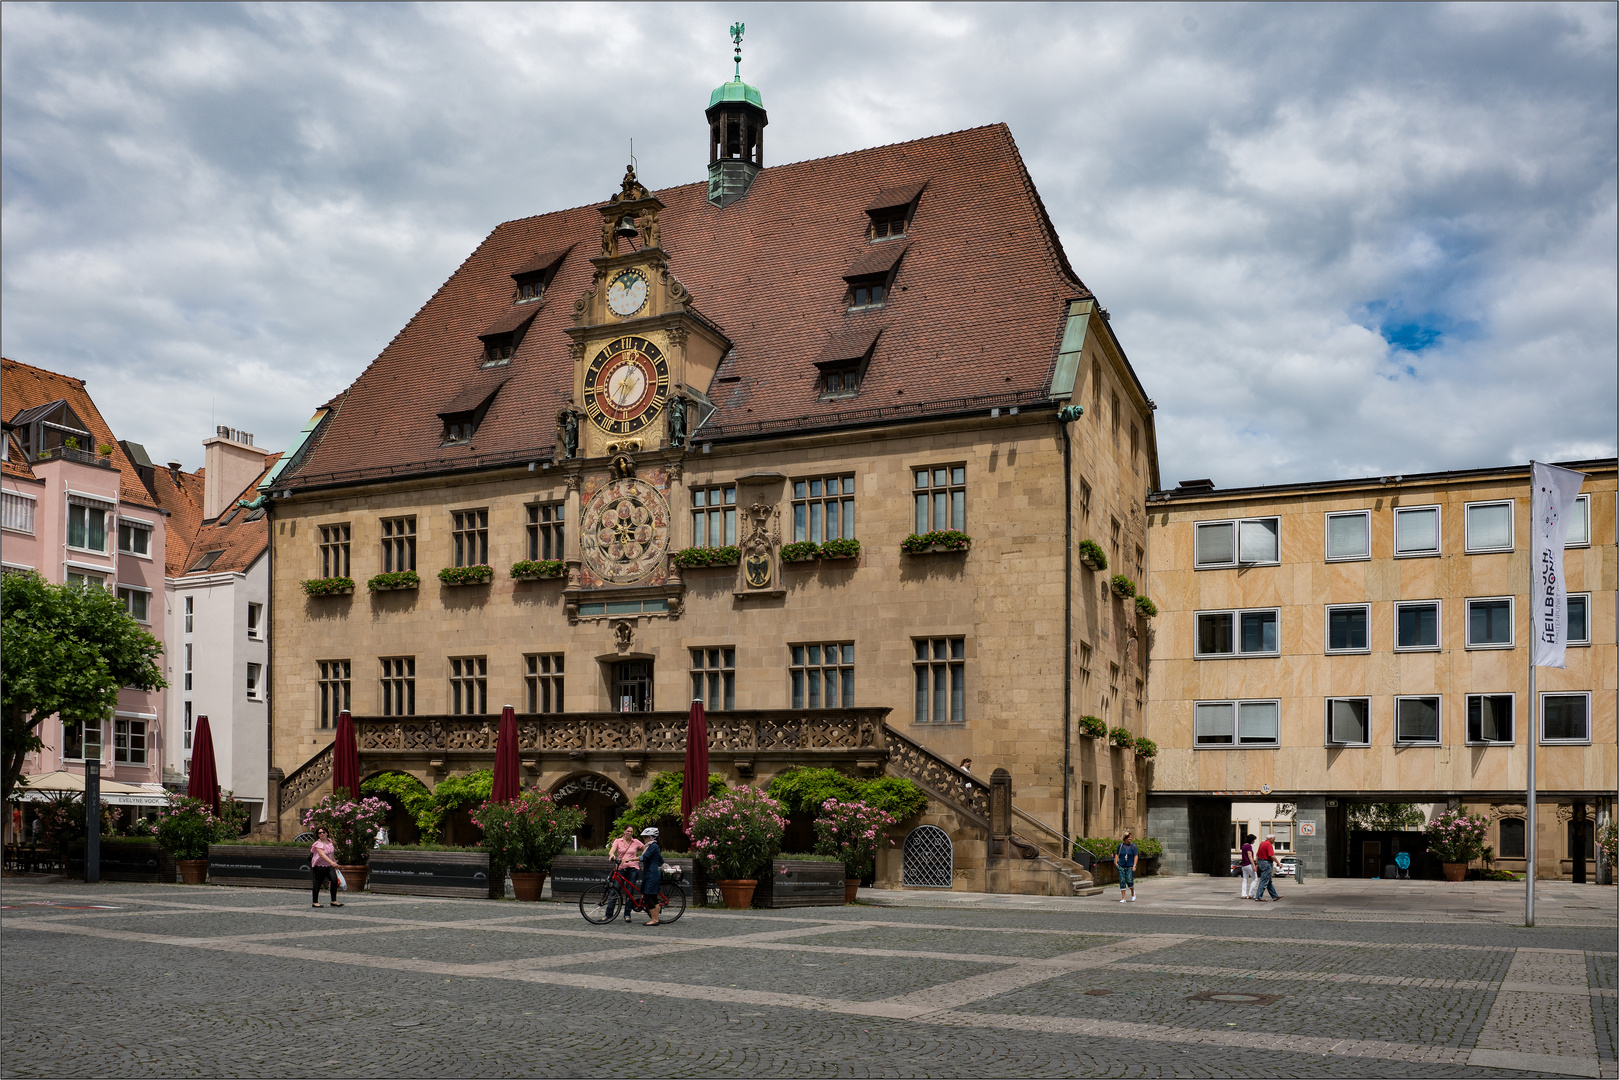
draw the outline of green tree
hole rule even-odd
[[[1407,831],[1420,829],[1426,822],[1426,818],[1420,806],[1415,803],[1353,803],[1348,809],[1349,828],[1354,831]]]
[[[164,648],[131,617],[114,595],[98,585],[51,585],[32,572],[0,574],[0,650],[5,676],[0,700],[3,716],[0,801],[9,801],[20,781],[25,755],[44,747],[37,728],[53,714],[71,721],[103,718],[113,713],[121,687],[151,690],[166,687],[157,660]]]

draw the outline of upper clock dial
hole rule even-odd
[[[607,292],[608,305],[613,312],[622,317],[633,315],[645,305],[648,292],[648,280],[639,270],[629,269],[618,273],[610,283]]]
[[[610,434],[628,434],[644,428],[661,413],[669,394],[669,365],[666,357],[653,342],[638,336],[626,336],[609,343],[595,355],[585,373],[584,406],[593,423]]]

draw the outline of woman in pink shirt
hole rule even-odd
[[[633,883],[639,884],[639,859],[645,845],[635,837],[633,828],[627,826],[621,836],[613,841],[609,848],[609,857],[620,872]],[[627,905],[624,914],[624,921],[630,921],[630,913]]]
[[[313,883],[312,906],[318,908],[322,906],[319,899],[321,888],[323,881],[330,882],[330,902],[333,907],[345,906],[337,901],[337,863],[335,859],[335,846],[326,828],[320,826],[317,830],[317,837],[311,846],[311,862]]]

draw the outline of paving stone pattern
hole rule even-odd
[[[6,886],[0,900],[4,956],[0,1028],[4,1076],[571,1075],[678,1076],[1617,1076],[1614,927],[1509,928],[1415,922],[1351,923],[1290,917],[1260,925],[1178,912],[845,907],[757,913],[692,910],[677,925],[592,927],[565,905],[356,896],[336,912],[284,891],[168,886]],[[1188,1000],[1203,992],[1239,996],[1228,1000]]]

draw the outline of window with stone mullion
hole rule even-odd
[[[917,723],[960,723],[965,721],[964,658],[964,637],[914,639],[915,719]]]
[[[792,707],[796,709],[852,708],[854,703],[854,643],[849,643],[790,645],[790,674]]]
[[[960,465],[932,467],[914,469],[915,533],[922,534],[932,531],[952,530],[965,531],[965,467]]]
[[[380,658],[382,673],[381,683],[383,716],[407,716],[415,714],[415,676],[414,657]]]
[[[456,715],[487,715],[487,656],[451,658],[450,686],[451,692],[451,714]]]
[[[452,547],[455,567],[488,565],[488,513],[487,509],[456,512],[452,515]]]
[[[854,479],[852,475],[796,480],[793,484],[793,540],[821,543],[828,540],[854,537]]]

